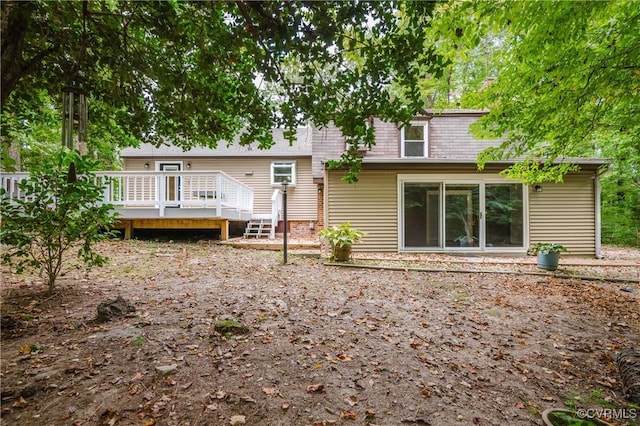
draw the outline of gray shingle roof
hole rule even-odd
[[[283,137],[284,129],[274,129],[273,134],[275,145],[267,150],[258,149],[257,143],[247,146],[240,146],[236,137],[233,144],[229,145],[224,142],[220,142],[216,148],[196,147],[186,151],[179,147],[172,145],[169,140],[166,145],[157,147],[147,143],[142,144],[137,148],[124,148],[120,153],[120,157],[159,157],[163,156],[180,157],[261,157],[294,156],[298,157],[311,156],[312,152],[312,132],[310,126],[296,129],[296,138],[292,145]]]

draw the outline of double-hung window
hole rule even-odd
[[[428,157],[428,122],[412,122],[410,125],[403,127],[401,132],[402,138],[402,157]]]
[[[271,164],[271,185],[279,185],[286,180],[292,185],[296,184],[296,161],[273,161]]]

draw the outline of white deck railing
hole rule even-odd
[[[0,187],[6,191],[2,196],[3,198],[16,199],[33,199],[34,196],[26,197],[24,193],[20,190],[19,185],[21,181],[26,180],[29,176],[29,172],[19,172],[15,173],[1,173],[1,180],[2,186]]]
[[[157,216],[164,217],[167,208],[202,209],[215,209],[215,217],[234,217],[236,213],[238,218],[252,214],[254,193],[250,187],[220,171],[201,172],[183,171],[144,171],[140,172],[128,171],[117,172],[116,171],[96,172],[96,181],[104,187],[104,202],[114,205],[124,219],[135,209],[150,209],[157,210]],[[3,196],[12,199],[25,198],[19,187],[19,182],[28,178],[29,173],[2,173],[1,182],[5,192]],[[194,216],[185,211],[185,216]],[[172,216],[181,217],[173,212]]]
[[[281,190],[277,188],[273,191],[271,199],[272,207],[271,220],[270,239],[275,239],[275,230],[279,220],[282,209],[283,198]]]

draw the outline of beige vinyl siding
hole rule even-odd
[[[397,252],[398,248],[397,179],[398,172],[393,170],[362,170],[358,183],[351,185],[341,181],[342,171],[328,171],[326,194],[326,224],[331,226],[350,221],[353,226],[364,231],[368,234],[353,250],[364,251]],[[537,193],[531,187],[528,194],[528,237],[531,244],[543,241],[558,242],[564,244],[572,255],[595,256],[595,202],[593,174],[589,173],[568,175],[562,184],[542,184],[543,192]],[[489,173],[481,174],[466,174],[462,172],[457,175],[434,173],[431,180],[443,180],[458,179],[498,181],[502,179],[497,175]],[[401,173],[407,175],[414,173],[425,176],[425,172],[406,170]]]
[[[271,161],[296,161],[296,187],[289,187],[288,200],[288,220],[317,220],[317,214],[317,185],[313,183],[311,172],[311,161],[310,157],[300,158],[276,157],[272,158],[224,158],[182,157],[178,160],[174,158],[156,158],[126,158],[124,162],[124,169],[134,171],[145,171],[144,164],[149,161],[151,167],[147,170],[155,170],[155,162],[164,162],[181,161],[183,165],[191,163],[190,171],[221,171],[254,189],[254,214],[271,214],[271,198],[275,188],[270,185]]]
[[[542,184],[543,192],[537,193],[533,189],[529,192],[530,220],[530,243],[534,244],[538,242],[557,242],[566,246],[572,255],[595,255],[595,203],[593,174],[588,173],[568,175],[562,184],[554,184],[548,183]]]
[[[353,251],[363,251],[396,252],[398,248],[397,195],[397,180],[395,171],[370,171],[362,170],[357,184],[349,184],[341,181],[344,171],[328,171],[327,209],[326,224],[331,227],[350,220],[352,226],[367,233],[360,243],[354,246]]]

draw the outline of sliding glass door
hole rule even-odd
[[[445,239],[446,247],[478,247],[480,235],[480,225],[479,219],[480,203],[480,186],[477,184],[445,184],[445,201],[444,205],[445,227]]]
[[[440,184],[436,183],[406,183],[404,189],[404,239],[405,247],[419,248],[422,247],[438,247],[441,245],[440,240],[440,195],[441,193]]]
[[[523,205],[523,189],[521,184],[503,184],[485,184],[485,215],[486,241],[485,245],[488,247],[522,247],[524,243],[524,237],[523,226],[524,222]]]
[[[463,183],[442,181],[444,182],[402,182],[401,222],[402,226],[402,249],[429,250],[445,249],[458,250],[481,250],[499,248],[524,248],[524,196],[523,185],[511,183]]]

